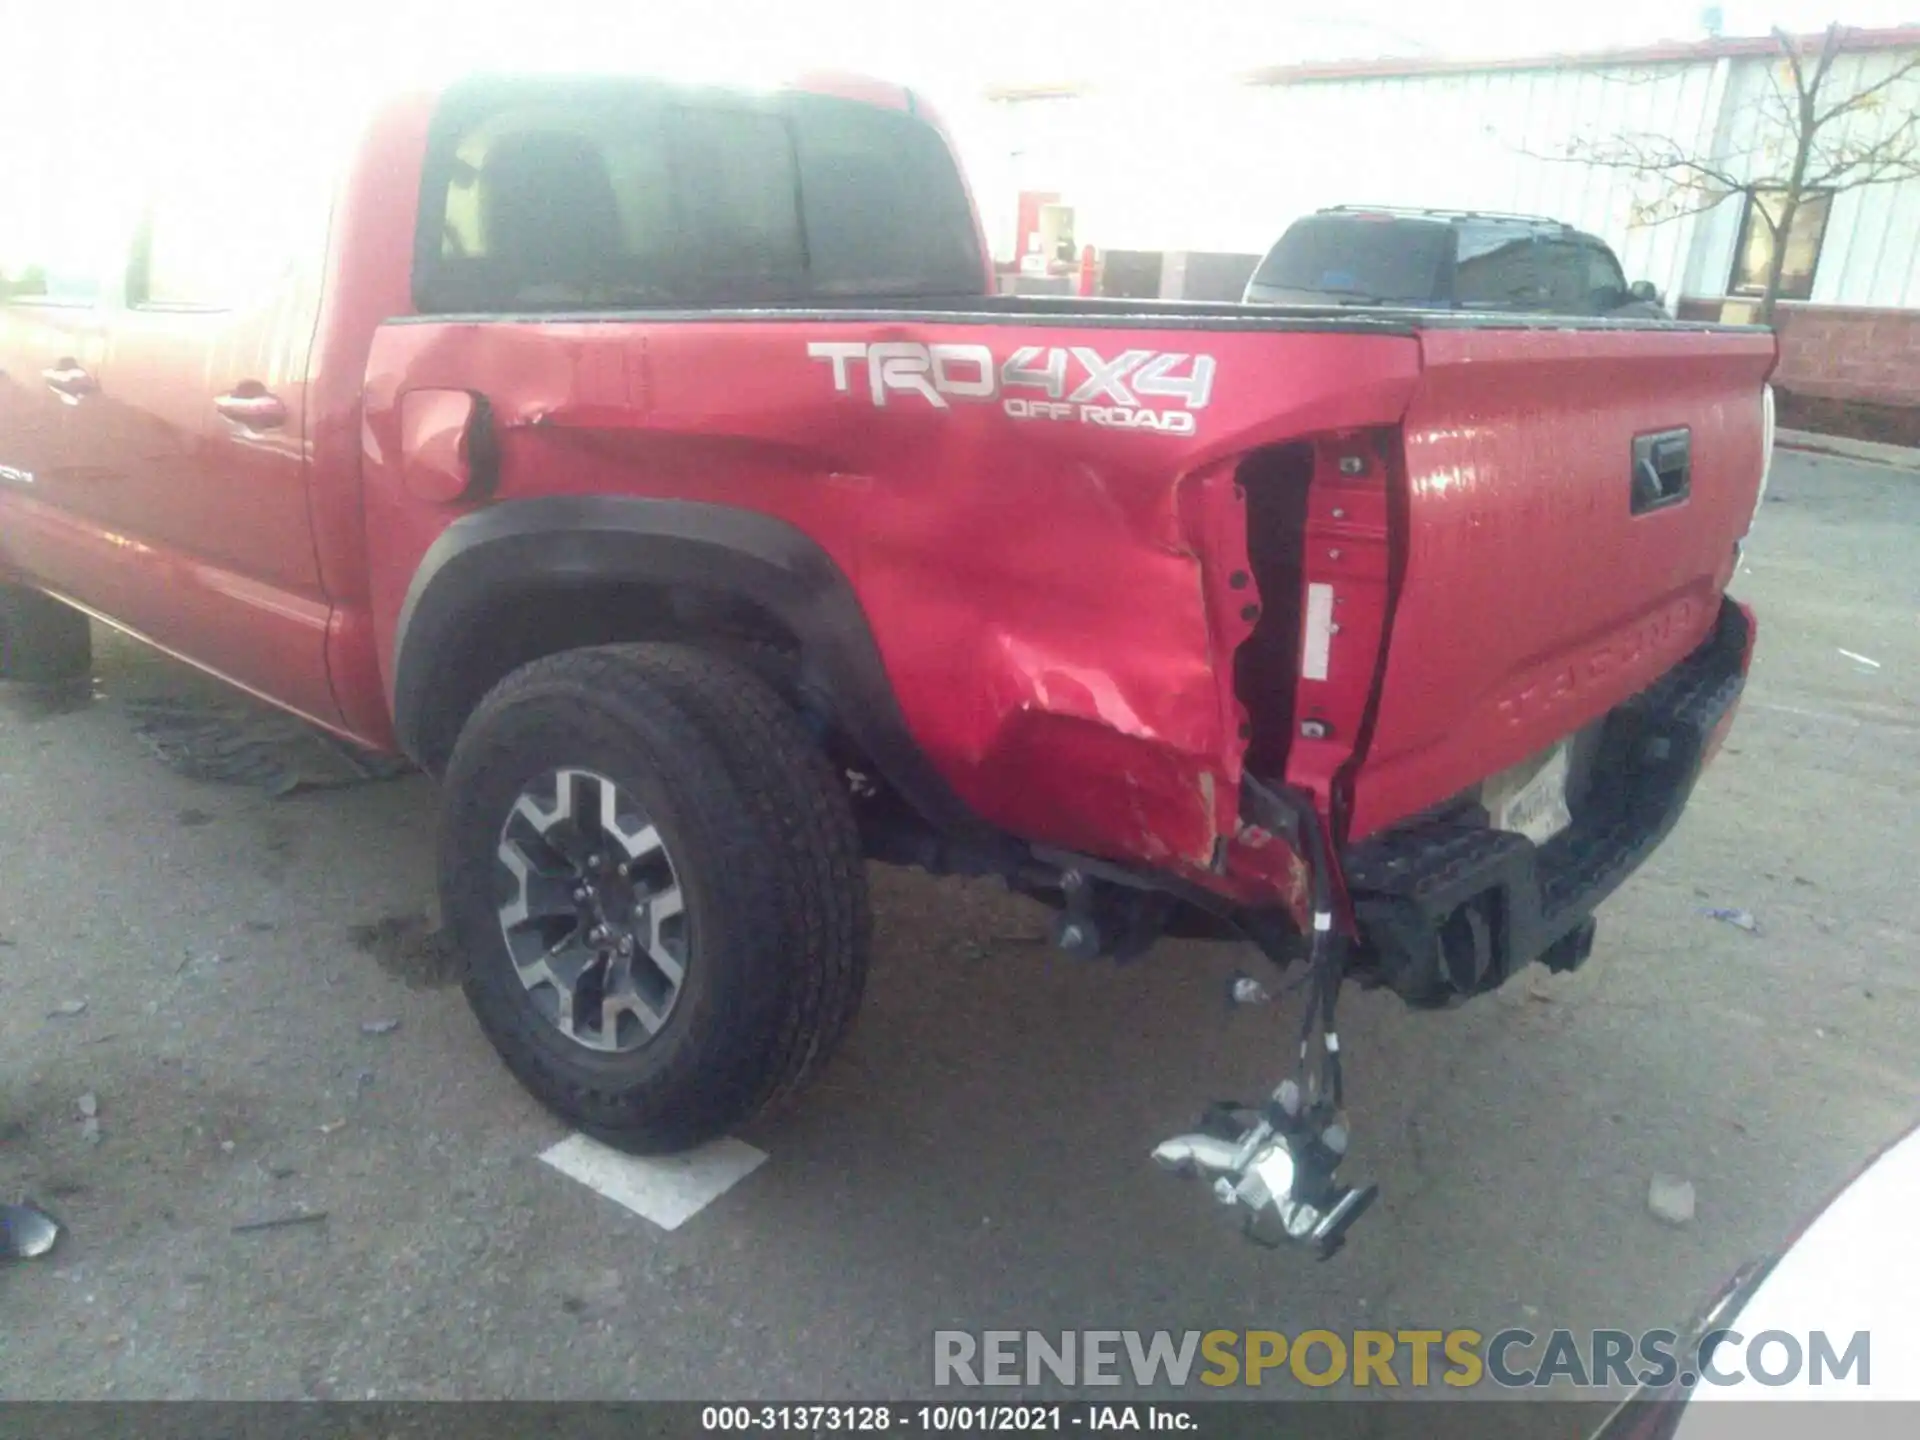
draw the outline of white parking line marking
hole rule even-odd
[[[541,1153],[540,1160],[665,1230],[674,1231],[751,1173],[768,1158],[765,1153],[730,1136],[679,1156],[643,1157],[630,1156],[577,1133]]]

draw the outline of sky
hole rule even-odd
[[[121,88],[154,79],[247,71],[277,78],[297,69],[399,73],[444,64],[512,62],[544,54],[618,55],[627,63],[687,63],[702,69],[834,64],[898,76],[947,99],[989,84],[1067,78],[1096,80],[1172,70],[1219,72],[1304,60],[1414,53],[1483,56],[1560,52],[1702,35],[1702,0],[1616,0],[1573,6],[1493,0],[932,0],[437,0],[334,0],[321,4],[271,0],[98,0],[83,6],[39,0],[0,0],[0,42],[16,61],[7,66],[8,88],[23,80],[42,95],[108,75]],[[1834,17],[1864,27],[1920,20],[1920,0],[1721,0],[1725,34],[1762,34],[1772,25],[1814,30]],[[34,116],[14,102],[0,108],[0,126],[16,127]]]
[[[468,68],[613,65],[752,82],[816,67],[859,69],[912,83],[951,116],[988,87],[1070,81],[1161,90],[1273,64],[1422,53],[1474,57],[1544,54],[1703,36],[1698,0],[1614,0],[1574,7],[1479,0],[806,0],[250,0],[98,0],[79,6],[44,0],[0,0],[0,252],[38,230],[43,199],[86,200],[103,217],[116,201],[116,178],[162,159],[219,162],[222,151],[311,127],[312,118],[415,80]],[[1772,24],[1811,31],[1833,18],[1869,28],[1920,20],[1920,0],[1722,0],[1724,34],[1762,34]]]

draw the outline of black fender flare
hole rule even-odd
[[[433,700],[457,655],[463,627],[508,595],[567,584],[640,583],[738,597],[775,616],[800,640],[803,685],[830,705],[833,721],[868,757],[891,787],[931,825],[947,833],[977,833],[983,828],[912,739],[851,581],[825,551],[793,525],[755,511],[689,501],[605,496],[527,498],[494,504],[455,520],[430,547],[414,574],[395,629],[393,686],[395,734],[402,750],[428,770],[437,770],[452,742],[437,743]]]

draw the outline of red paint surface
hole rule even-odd
[[[677,497],[759,510],[792,523],[818,542],[855,586],[913,736],[961,797],[987,821],[1032,840],[1136,862],[1232,889],[1211,867],[1217,843],[1237,833],[1242,713],[1232,691],[1232,653],[1253,627],[1240,612],[1258,593],[1223,588],[1245,561],[1245,506],[1233,497],[1232,461],[1253,448],[1300,434],[1389,423],[1412,393],[1418,353],[1412,338],[1326,334],[1098,330],[1041,324],[613,323],[383,326],[374,341],[367,391],[365,497],[375,627],[389,673],[393,628],[415,569],[452,514],[414,498],[402,480],[399,399],[414,389],[468,386],[488,395],[501,444],[501,500],[560,493]],[[999,363],[1020,346],[1096,347],[1102,355],[1203,345],[1218,364],[1213,392],[1190,437],[1009,417],[996,401],[954,399],[947,409],[898,393],[876,408],[861,370],[837,393],[830,364],[807,357],[810,342],[986,343]]]
[[[1722,332],[1445,329],[1414,335],[1076,326],[1071,322],[739,320],[384,324],[411,311],[408,272],[429,97],[406,97],[383,111],[346,174],[309,296],[317,319],[303,375],[153,367],[145,415],[190,417],[241,380],[260,379],[297,408],[301,422],[260,442],[216,421],[168,420],[196,504],[215,494],[216,462],[277,500],[304,476],[306,520],[268,556],[233,557],[192,536],[159,543],[87,500],[90,475],[131,470],[132,451],[37,402],[38,349],[101,353],[98,334],[68,319],[0,329],[0,401],[55,490],[0,489],[0,568],[11,567],[169,644],[195,661],[374,746],[389,746],[394,626],[422,555],[468,503],[444,503],[451,422],[433,391],[486,395],[501,450],[498,501],[568,493],[671,497],[753,509],[798,526],[834,560],[858,595],[913,738],[972,810],[1015,836],[1154,868],[1244,899],[1305,905],[1301,859],[1237,813],[1248,714],[1233,685],[1234,653],[1254,628],[1248,606],[1299,607],[1302,597],[1232,583],[1249,561],[1238,461],[1259,447],[1306,440],[1313,453],[1303,582],[1333,585],[1338,606],[1326,680],[1299,684],[1298,715],[1326,721],[1326,740],[1294,742],[1283,777],[1315,793],[1352,839],[1460,791],[1601,714],[1681,659],[1709,627],[1759,480],[1759,387],[1774,358],[1770,337]],[[816,342],[988,346],[995,369],[1021,347],[1205,353],[1217,374],[1190,436],[1012,416],[996,398],[873,397],[860,371],[842,393]],[[1628,449],[1634,433],[1692,426],[1694,494],[1686,506],[1629,517]]]
[[[1760,391],[1775,356],[1770,335],[1742,333],[1589,332],[1437,330],[1422,335],[1423,379],[1403,426],[1408,518],[1401,578],[1372,747],[1354,785],[1351,836],[1372,832],[1528,757],[1639,691],[1689,653],[1709,632],[1757,496],[1761,464]],[[1692,428],[1693,483],[1687,503],[1637,516],[1630,514],[1629,448],[1632,435],[1682,426]]]
[[[431,504],[447,504],[465,496],[473,480],[468,443],[469,430],[478,408],[474,396],[466,390],[411,390],[402,397],[399,419],[402,483],[414,497]]]

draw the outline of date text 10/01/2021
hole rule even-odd
[[[1142,1431],[1191,1432],[1199,1427],[1192,1413],[1178,1406],[1083,1404],[1071,1405],[834,1405],[706,1406],[700,1413],[703,1433],[800,1432],[1000,1433],[1094,1431]]]

